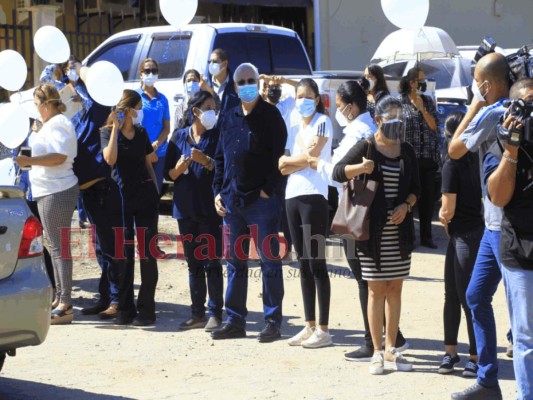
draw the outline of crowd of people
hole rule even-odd
[[[336,119],[344,134],[339,146],[332,150],[333,125],[314,80],[306,78],[296,82],[281,76],[260,75],[255,65],[245,62],[231,72],[227,52],[216,48],[209,59],[209,79],[192,69],[183,74],[184,96],[174,115],[175,130],[170,136],[170,113],[168,99],[154,87],[158,77],[158,61],[146,58],[139,69],[140,88],[126,91],[114,109],[92,101],[80,76],[80,64],[73,56],[66,65],[47,67],[33,96],[42,122],[34,124],[28,142],[33,154],[14,158],[20,167],[30,167],[28,195],[44,226],[50,250],[55,289],[51,324],[71,323],[74,314],[72,304],[72,261],[62,256],[60,227],[68,227],[80,195],[91,224],[95,226],[97,255],[101,270],[98,301],[80,312],[114,320],[115,324],[151,325],[156,322],[159,247],[151,245],[158,232],[159,201],[164,177],[175,184],[172,196],[173,211],[184,246],[189,275],[191,314],[178,329],[205,329],[215,340],[246,337],[248,258],[252,237],[259,254],[263,285],[264,327],[258,337],[260,342],[273,342],[281,337],[284,289],[279,234],[282,230],[289,248],[294,247],[300,270],[305,325],[287,344],[312,349],[332,345],[329,315],[332,284],[327,270],[326,241],[329,230],[328,187],[333,186],[343,196],[343,183],[354,180],[374,181],[378,187],[370,209],[369,240],[342,237],[346,258],[357,283],[365,334],[363,346],[345,354],[347,361],[368,361],[370,374],[382,374],[385,370],[410,371],[414,366],[401,353],[410,346],[399,328],[403,280],[410,275],[411,256],[416,244],[413,211],[416,205],[420,222],[420,245],[435,250],[431,226],[436,200],[435,175],[442,166],[442,204],[438,214],[449,238],[444,271],[443,338],[445,354],[437,372],[451,373],[459,362],[457,339],[462,307],[468,328],[469,356],[462,375],[477,378],[475,385],[452,395],[452,399],[500,399],[495,324],[491,301],[503,275],[510,316],[514,363],[519,399],[533,398],[533,353],[529,283],[533,280],[532,145],[527,139],[529,124],[507,108],[507,98],[533,102],[533,80],[526,78],[509,87],[509,67],[503,55],[488,54],[477,63],[472,87],[474,98],[467,113],[452,113],[443,124],[447,155],[442,163],[436,105],[426,91],[425,72],[414,67],[401,79],[398,98],[390,95],[381,67],[369,64],[361,79],[344,82],[336,92]],[[60,92],[69,84],[75,93],[70,99],[82,105],[69,120]],[[135,242],[139,253],[141,284],[134,302]],[[201,252],[204,237],[213,239],[214,247]],[[222,261],[225,257],[227,277],[225,295]]]

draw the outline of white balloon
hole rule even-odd
[[[18,91],[25,83],[27,75],[27,66],[23,57],[17,52],[13,50],[5,50],[0,52],[0,71],[2,71],[0,75],[0,86],[10,91]]]
[[[29,116],[26,110],[18,104],[6,103],[0,106],[0,143],[9,148],[14,149],[23,143],[27,136],[30,128],[30,123]]]
[[[86,84],[89,94],[96,102],[106,106],[115,106],[121,98],[124,90],[124,81],[120,71],[113,63],[106,61],[99,61],[92,65],[87,73]]]
[[[180,28],[189,23],[194,17],[196,13],[198,5],[198,0],[180,0],[179,3],[174,0],[159,0],[160,11],[167,22],[171,25],[177,28]]]
[[[425,25],[429,11],[429,0],[409,0],[408,2],[404,0],[381,0],[381,4],[385,15],[391,23],[402,29],[419,29]]]
[[[47,25],[38,29],[34,37],[34,46],[36,51],[40,58],[49,63],[53,63],[55,64],[62,63],[68,60],[70,56],[70,46],[63,32],[56,27]]]

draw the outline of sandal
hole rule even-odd
[[[61,309],[55,308],[51,313],[51,325],[62,325],[69,324],[73,321],[74,311],[72,305],[69,306],[69,307],[65,309]]]

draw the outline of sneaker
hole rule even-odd
[[[222,323],[221,319],[216,317],[210,317],[208,320],[208,321],[204,328],[206,332],[212,332],[212,331],[221,327]]]
[[[506,356],[510,358],[513,358],[513,344],[511,343],[509,343],[506,350]]]
[[[346,353],[344,355],[345,360],[349,361],[360,362],[364,362],[371,361],[374,351],[373,347],[372,347],[365,345],[352,352]]]
[[[389,370],[402,371],[411,371],[413,367],[413,364],[408,362],[399,351],[395,348],[391,348],[384,353],[384,368]]]
[[[463,374],[461,374],[465,377],[477,377],[477,373],[479,368],[477,364],[474,360],[470,359],[467,363],[464,368]]]
[[[301,342],[302,347],[307,348],[318,348],[325,347],[329,346],[333,344],[332,337],[329,332],[323,331],[318,327],[316,327],[314,332],[312,336],[305,340]]]
[[[302,342],[310,338],[313,334],[315,330],[316,329],[306,326],[299,333],[287,340],[287,343],[291,346],[299,346],[303,343]]]
[[[373,375],[379,375],[383,374],[384,370],[384,364],[383,353],[384,352],[380,351],[375,353],[374,354],[370,362],[369,369],[369,373]]]
[[[112,319],[116,318],[118,315],[118,304],[110,304],[108,308],[98,313],[99,318],[103,320]]]
[[[179,328],[180,330],[184,330],[199,329],[205,328],[207,321],[208,320],[204,317],[195,317],[193,316],[187,320],[180,323]]]
[[[404,352],[406,350],[410,348],[410,344],[404,337],[401,331],[399,329],[398,332],[395,345],[396,350],[400,352]],[[385,348],[386,347],[385,342],[383,339],[382,343],[382,347]]]
[[[438,373],[441,374],[446,374],[450,373],[454,371],[454,365],[459,363],[460,362],[460,358],[458,355],[452,356],[448,353],[446,353],[443,358],[441,365],[439,366]]]
[[[491,387],[487,387],[483,386],[476,382],[475,384],[469,387],[463,391],[454,393],[450,396],[452,400],[501,400],[503,399],[500,387],[499,386]]]

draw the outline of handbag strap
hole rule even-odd
[[[372,142],[370,139],[365,139],[367,142],[367,148],[366,159],[371,160],[372,158],[373,143]],[[366,187],[367,180],[368,178],[368,174],[365,173],[363,179]]]

